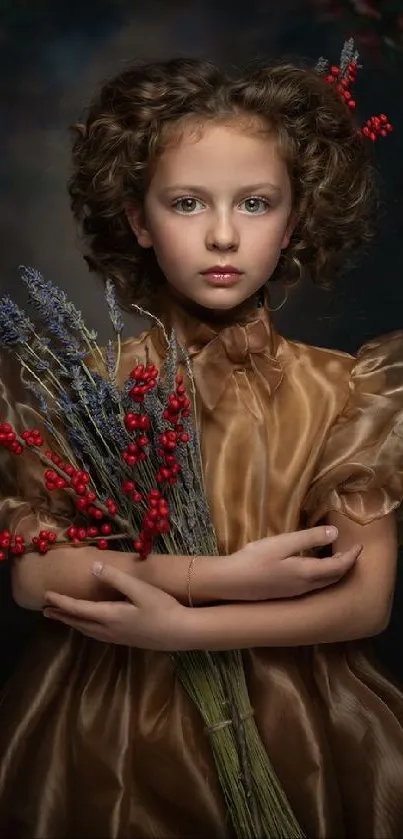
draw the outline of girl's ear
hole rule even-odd
[[[141,207],[131,205],[126,207],[126,216],[129,224],[133,232],[137,239],[139,246],[143,248],[151,248],[153,245],[151,234],[146,226],[143,210]]]
[[[297,218],[296,213],[292,212],[290,215],[285,232],[284,233],[281,246],[281,249],[284,250],[289,246],[290,240],[297,223]]]

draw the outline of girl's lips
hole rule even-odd
[[[203,275],[209,284],[215,286],[229,287],[235,285],[239,280],[241,276],[240,272],[236,271],[229,272],[221,270],[221,271],[214,270],[207,272],[203,272]]]
[[[229,264],[223,265],[215,265],[210,267],[206,270],[201,273],[205,274],[212,274],[217,275],[238,274],[242,273],[238,268]]]

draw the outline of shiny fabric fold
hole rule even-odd
[[[217,333],[210,327],[201,323],[197,330],[192,343],[188,348],[198,395],[206,411],[213,411],[227,388],[235,371],[251,370],[259,378],[268,399],[281,383],[283,372],[279,361],[270,354],[269,329],[264,317],[259,317],[243,326],[229,326]],[[246,409],[252,410],[253,403],[246,403]]]
[[[403,497],[403,333],[368,344],[355,358],[346,354],[306,346],[277,337],[266,308],[252,311],[237,324],[204,323],[175,306],[169,316],[189,349],[194,370],[206,487],[222,554],[234,551],[249,541],[300,527],[308,520],[319,520],[329,509],[340,509],[358,521],[372,521],[395,507]],[[191,839],[233,836],[201,719],[180,685],[168,655],[101,644],[46,621],[3,695],[0,707],[0,835],[23,839]],[[243,653],[250,695],[262,738],[307,839],[396,839],[403,834],[403,695],[372,662],[363,643],[283,649],[253,649]],[[31,511],[31,499],[41,498],[40,510],[34,506],[30,515],[70,516],[67,500],[59,497],[57,509],[48,509],[41,493],[41,470],[31,467],[24,473],[22,460],[2,484],[1,524]],[[159,329],[123,344],[119,378],[126,378],[137,358],[162,363],[164,338]],[[12,417],[16,388],[19,413],[25,411],[23,392],[15,377],[2,372],[2,399]]]

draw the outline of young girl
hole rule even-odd
[[[88,263],[104,278],[113,277],[123,305],[147,304],[188,347],[194,370],[206,485],[221,552],[228,559],[150,556],[143,564],[130,555],[108,551],[104,568],[94,548],[59,550],[57,557],[28,554],[14,565],[13,584],[16,601],[53,619],[6,691],[0,711],[1,781],[0,821],[5,835],[16,837],[192,837],[233,835],[202,722],[176,677],[169,650],[243,648],[251,701],[260,735],[306,837],[392,839],[403,834],[403,696],[366,658],[361,641],[387,626],[393,594],[397,552],[394,513],[403,495],[403,334],[395,334],[367,344],[356,357],[282,339],[273,328],[268,300],[267,281],[279,278],[290,283],[306,270],[315,282],[326,282],[369,231],[372,181],[364,142],[339,94],[317,72],[287,65],[257,69],[234,81],[204,62],[179,60],[131,69],[105,85],[76,134],[70,190],[74,214],[81,224],[89,246]],[[47,518],[39,471],[17,476],[14,491],[3,503],[7,521],[14,529],[32,532]],[[148,357],[160,366],[165,346],[161,328],[155,328],[125,343],[119,370],[123,382],[136,359]],[[302,550],[333,541],[338,556],[327,560],[297,558]],[[46,510],[56,523],[71,514],[66,507]],[[113,588],[128,599],[113,603]]]

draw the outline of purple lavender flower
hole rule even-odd
[[[22,310],[18,306],[9,295],[5,295],[0,300],[0,344],[5,347],[9,348],[14,347],[29,341],[35,331],[34,325]]]
[[[108,307],[108,310],[111,322],[116,333],[119,334],[123,331],[124,325],[123,319],[117,303],[116,292],[115,286],[112,280],[107,279],[105,285],[105,296]]]
[[[95,341],[98,333],[87,328],[81,311],[77,309],[73,303],[69,301],[64,291],[49,281],[44,279],[40,272],[30,267],[21,266],[21,277],[27,288],[29,298],[37,310],[40,317],[46,324],[48,330],[58,337],[66,347],[70,344],[73,352],[77,352],[78,344],[70,332],[85,332],[91,341]]]

